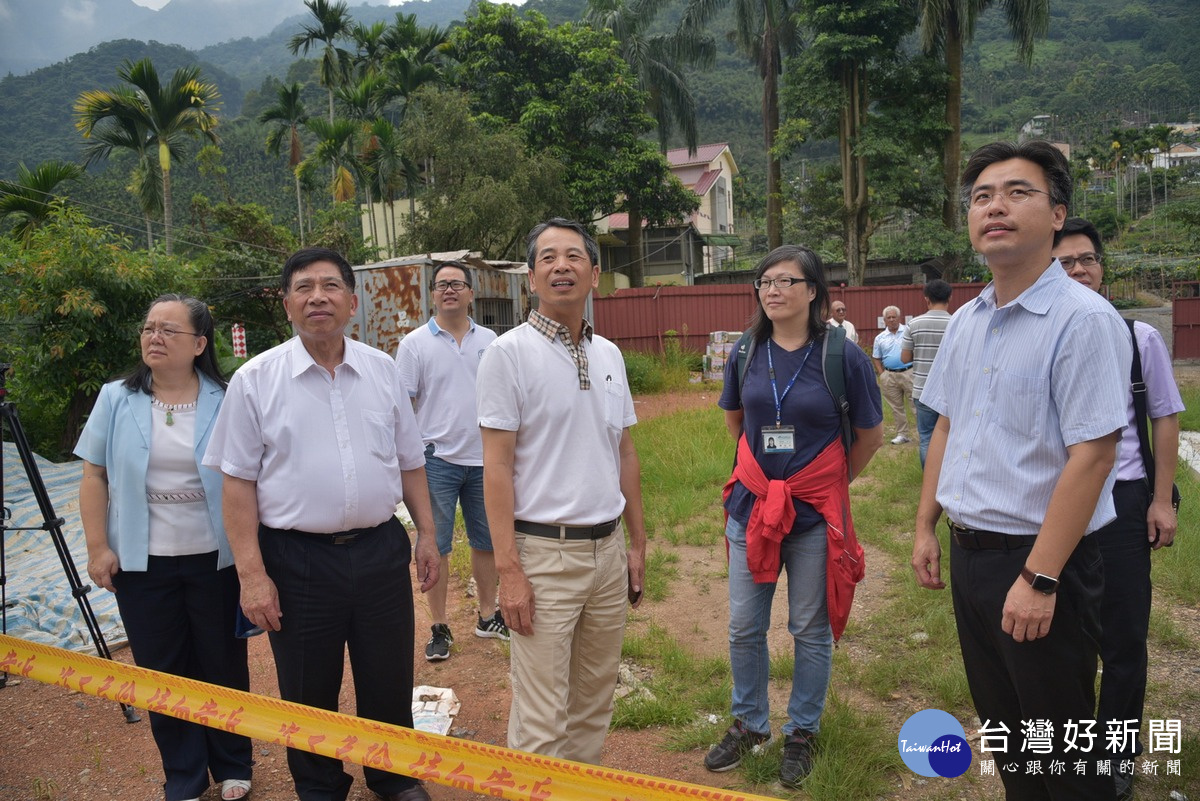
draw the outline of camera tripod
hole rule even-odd
[[[49,532],[70,587],[98,653],[103,658],[112,660],[111,654],[87,595],[93,587],[82,583],[62,531],[64,520],[56,515],[17,412],[16,405],[7,399],[6,376],[12,365],[0,363],[0,436],[6,427],[17,449],[29,483],[42,515],[43,523],[36,527],[13,527],[8,525],[12,513],[4,503],[2,478],[4,474],[3,449],[0,447],[0,632],[7,634],[7,613],[4,535],[8,530],[44,530]],[[137,723],[140,719],[136,709],[121,702],[121,708],[127,723]],[[8,674],[3,672],[0,676],[0,688],[6,686]]]

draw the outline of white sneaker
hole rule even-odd
[[[902,435],[898,435],[891,440],[891,444],[897,445],[904,444],[911,442],[911,440],[906,436]]]

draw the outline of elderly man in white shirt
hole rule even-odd
[[[831,304],[831,317],[826,324],[830,327],[838,327],[845,329],[847,342],[859,343],[859,338],[855,325],[846,319],[847,310],[844,302],[840,300],[834,300]]]
[[[476,324],[467,314],[474,297],[471,272],[466,264],[451,260],[434,267],[431,283],[435,316],[400,340],[395,359],[404,385],[413,402],[425,449],[426,467],[441,562],[438,581],[427,595],[432,619],[431,636],[425,648],[426,661],[448,660],[453,640],[447,613],[447,585],[457,506],[461,505],[471,553],[472,574],[475,579],[479,609],[475,631],[476,637],[509,640],[509,632],[496,605],[497,574],[483,497],[483,453],[475,406],[476,376],[484,350],[497,336],[490,329]]]
[[[423,446],[410,403],[389,355],[345,337],[345,328],[357,305],[352,268],[340,254],[323,248],[307,248],[292,255],[283,268],[284,305],[298,336],[249,360],[232,378],[203,463],[224,473],[224,519],[241,585],[241,603],[248,619],[269,632],[282,699],[336,711],[347,645],[356,688],[358,716],[411,728],[414,623],[409,562],[414,561],[423,592],[438,580],[439,565],[424,467]],[[300,801],[344,801],[352,782],[340,760],[289,747],[288,762]],[[426,801],[430,796],[415,778],[366,766],[364,773],[368,787],[386,801]],[[415,549],[394,511],[402,499],[418,529]]]
[[[485,353],[479,369],[478,413],[483,436],[486,508],[500,577],[500,606],[512,634],[511,662],[512,696],[507,743],[512,748],[579,762],[598,763],[612,713],[628,599],[636,608],[643,585],[646,536],[644,531],[639,462],[629,429],[636,421],[620,350],[594,332],[583,316],[588,295],[597,284],[599,272],[597,244],[578,223],[556,218],[535,227],[527,238],[530,283],[541,304],[526,323],[501,336]]]

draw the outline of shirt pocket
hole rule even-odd
[[[1038,376],[1027,376],[1001,371],[996,378],[993,400],[993,418],[997,426],[1013,438],[1024,440],[1040,438],[1043,433],[1046,410],[1049,399],[1046,379]]]
[[[613,429],[620,430],[624,428],[625,395],[626,391],[624,385],[613,381],[605,381],[605,419],[608,426]]]
[[[394,415],[391,411],[380,412],[363,410],[362,414],[364,437],[366,445],[371,455],[387,463],[396,462],[395,420]]]

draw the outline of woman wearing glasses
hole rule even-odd
[[[843,444],[840,412],[825,382],[821,357],[830,299],[821,261],[810,249],[787,245],[770,252],[757,267],[754,283],[757,301],[748,332],[756,344],[740,377],[738,359],[729,357],[720,407],[725,410],[727,428],[738,442],[737,463],[726,492],[733,723],[722,741],[706,754],[705,767],[718,772],[737,767],[744,755],[771,742],[768,702],[769,655],[767,634],[778,575],[787,569],[788,630],[794,642],[793,679],[783,736],[782,784],[795,788],[809,774],[831,671],[833,637],[826,597],[827,538],[851,532],[848,488],[850,477],[859,474],[882,443],[882,406],[871,361],[855,343],[845,343],[843,367],[853,440],[848,455]]]
[[[171,294],[153,300],[140,331],[141,362],[128,377],[104,385],[74,452],[85,461],[79,501],[88,551],[88,574],[96,584],[115,593],[134,658],[140,666],[237,689],[249,689],[246,641],[233,635],[240,589],[222,522],[220,474],[199,465],[224,394],[225,382],[214,356],[213,319],[206,305],[195,298]],[[221,798],[227,801],[243,798],[250,790],[252,755],[250,738],[151,712],[150,725],[164,765],[166,801],[197,799],[209,785],[209,776],[222,783]]]

